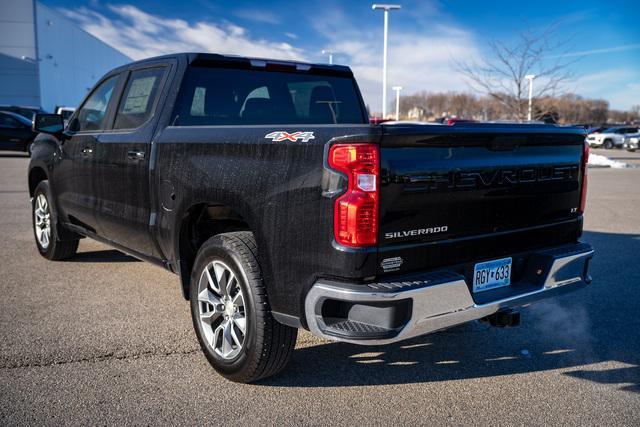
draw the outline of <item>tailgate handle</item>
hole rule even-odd
[[[492,139],[488,144],[487,149],[494,151],[508,151],[513,150],[519,146],[527,144],[527,136],[508,135],[510,136],[497,136]]]

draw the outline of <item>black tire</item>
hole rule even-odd
[[[35,241],[39,253],[47,259],[55,261],[68,259],[74,256],[77,252],[79,240],[75,239],[61,239],[62,226],[57,223],[55,209],[52,203],[52,199],[48,181],[44,180],[38,184],[34,192],[34,196],[32,200],[32,221]],[[39,196],[44,196],[47,202],[49,213],[50,232],[48,245],[44,246],[39,239],[36,229],[36,207]]]
[[[253,233],[244,231],[219,234],[208,239],[199,250],[192,270],[190,288],[190,304],[193,323],[197,338],[206,357],[215,370],[229,380],[242,383],[250,383],[276,374],[286,367],[292,356],[297,336],[297,329],[281,324],[272,316],[260,268],[257,259],[257,247]],[[238,354],[230,359],[226,359],[214,351],[213,346],[207,341],[204,328],[216,329],[200,322],[201,303],[198,298],[200,278],[205,277],[205,269],[214,262],[220,262],[231,269],[244,296],[244,315],[246,319],[245,334]]]
[[[606,139],[604,142],[603,147],[606,149],[612,149],[613,147],[613,143],[610,139]]]
[[[627,149],[627,151],[631,152],[635,152],[637,150],[635,149]]]

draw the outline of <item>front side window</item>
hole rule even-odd
[[[115,118],[114,129],[133,129],[138,127],[147,121],[152,115],[155,102],[164,71],[164,67],[158,67],[132,71],[126,86]]]
[[[64,110],[60,112],[63,118],[63,120],[67,120],[73,115],[73,111],[71,110]]]
[[[106,115],[110,101],[118,79],[117,75],[109,78],[101,83],[90,96],[78,112],[77,118],[71,126],[73,131],[97,131],[105,129],[106,123]]]
[[[359,124],[366,123],[362,107],[353,78],[348,76],[320,75],[305,73],[199,67],[189,67],[184,78],[174,113],[173,124],[179,126],[234,125],[291,124]]]

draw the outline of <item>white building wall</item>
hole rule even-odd
[[[40,106],[40,101],[37,52],[34,21],[35,17],[34,0],[0,0],[0,105]]]
[[[79,28],[70,20],[57,11],[36,1],[36,35],[39,57],[39,72],[41,100],[41,107],[48,111],[53,111],[56,106],[67,106],[76,107],[96,81],[111,69],[132,61],[130,58]]]

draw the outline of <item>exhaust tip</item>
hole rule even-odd
[[[497,327],[515,327],[520,325],[521,315],[520,317],[520,312],[514,310],[508,309],[510,310],[503,310],[485,317],[479,320],[487,322],[492,326]]]

